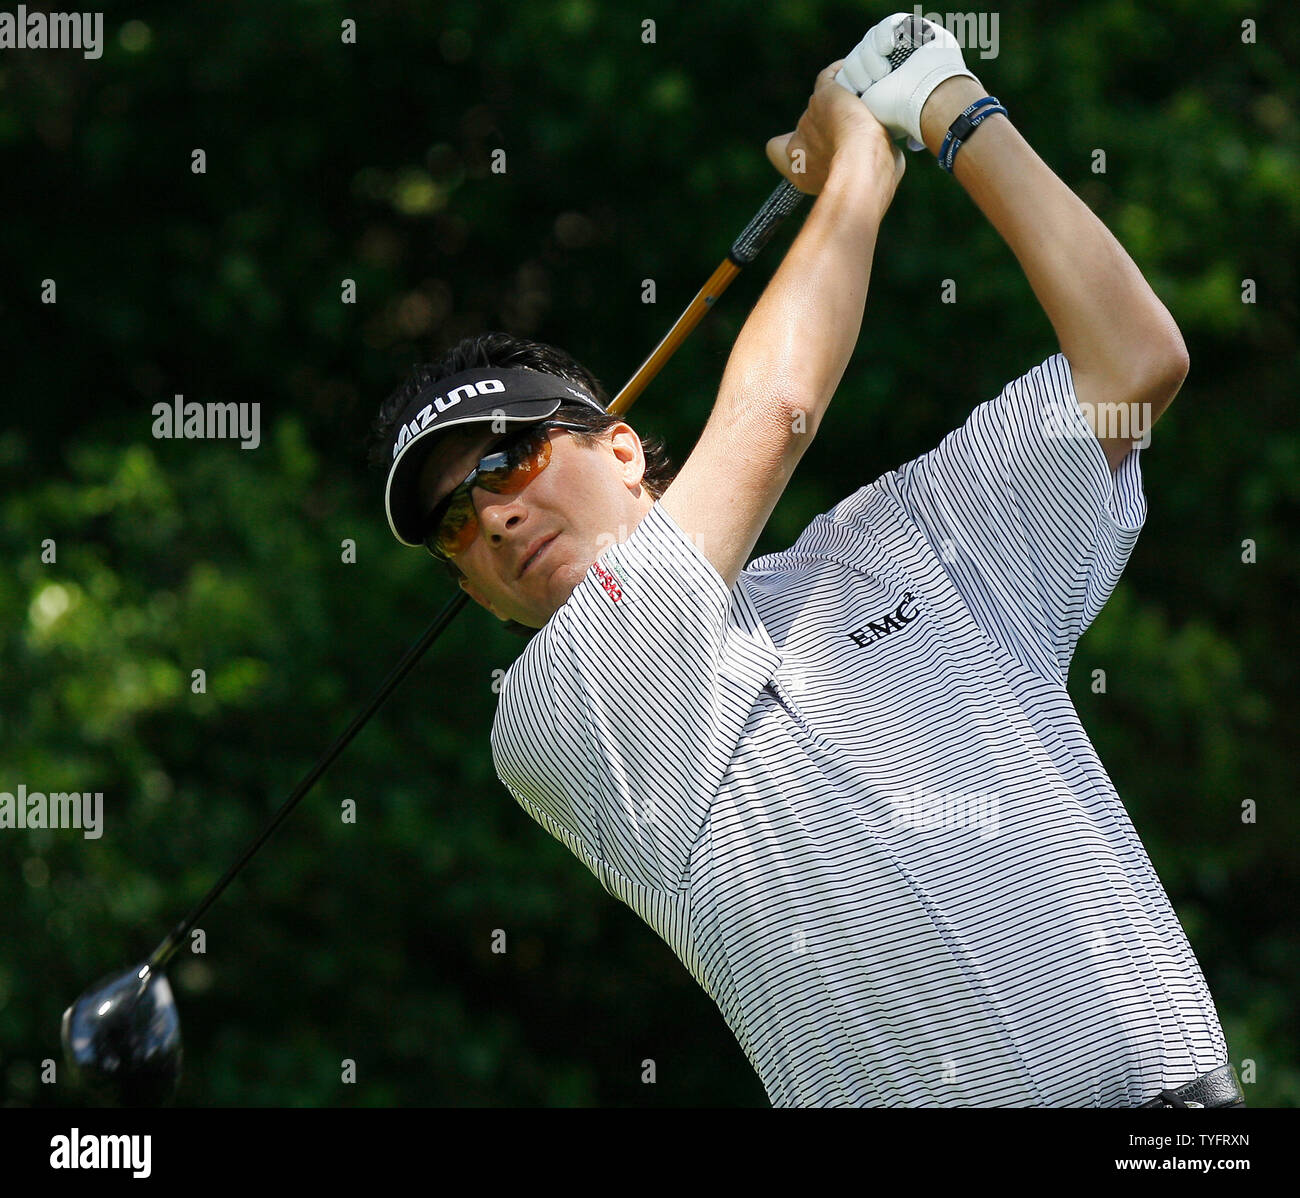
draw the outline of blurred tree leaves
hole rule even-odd
[[[103,790],[107,833],[0,832],[0,1084],[10,1104],[71,1102],[36,1079],[66,1004],[97,977],[143,956],[220,874],[449,595],[443,576],[390,538],[362,446],[372,412],[410,364],[468,334],[496,327],[565,345],[615,389],[656,342],[775,183],[763,144],[795,125],[819,68],[844,54],[880,14],[825,0],[668,6],[650,14],[624,2],[372,4],[359,11],[326,2],[109,11],[104,56],[8,52],[0,62],[5,397],[0,438],[0,789]],[[1297,32],[1285,5],[1036,1],[1001,13],[999,55],[968,60],[1041,156],[1114,230],[1175,315],[1191,350],[1192,374],[1143,458],[1151,514],[1122,585],[1077,652],[1070,690],[1193,942],[1226,1025],[1233,1062],[1256,1061],[1255,1106],[1300,1100],[1294,995],[1297,991],[1294,756],[1283,730],[1295,722],[1294,547],[1300,464],[1296,424]],[[717,1011],[658,938],[516,808],[490,769],[491,683],[522,643],[467,611],[203,923],[209,947],[172,970],[188,1046],[181,1102],[199,1105],[765,1105],[762,1089]],[[915,155],[880,239],[862,340],[829,418],[755,552],[784,547],[813,515],[885,470],[929,448],[978,403],[1056,348],[1013,257],[949,177]],[[684,458],[706,417],[732,342],[791,235],[785,231],[687,342],[633,414]],[[173,397],[262,404],[261,447],[153,440],[151,405]],[[339,1085],[341,1059],[358,1061],[358,1085]],[[658,1085],[638,1081],[645,1057],[658,1061]],[[339,42],[344,18],[358,20],[356,46]],[[945,278],[958,283],[957,306],[938,302]],[[58,304],[38,302],[45,278],[57,280]]]

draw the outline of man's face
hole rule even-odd
[[[620,424],[607,431],[598,445],[584,448],[568,430],[548,429],[551,451],[550,463],[519,492],[502,496],[474,486],[472,494],[479,530],[468,548],[453,559],[464,577],[460,585],[478,602],[500,617],[539,629],[566,600],[598,556],[611,545],[627,538],[655,502],[642,483],[646,460],[638,437],[628,425]],[[502,435],[481,424],[447,432],[423,469],[420,485],[426,513],[464,479]],[[531,552],[542,542],[541,553]]]

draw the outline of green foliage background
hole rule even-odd
[[[361,445],[374,408],[414,362],[470,333],[496,327],[566,346],[615,390],[659,338],[775,183],[763,144],[795,125],[820,67],[844,54],[885,11],[837,1],[666,3],[230,3],[107,10],[105,55],[5,51],[0,59],[3,422],[0,428],[0,790],[103,790],[107,833],[0,831],[0,1083],[6,1105],[73,1104],[67,1085],[41,1085],[40,1061],[57,1057],[60,1012],[93,979],[141,959],[218,876],[449,595],[442,573],[391,539]],[[1114,230],[1176,317],[1191,351],[1191,375],[1142,460],[1151,514],[1122,584],[1077,653],[1070,690],[1202,961],[1238,1068],[1253,1060],[1252,1105],[1294,1106],[1300,1097],[1296,1036],[1295,594],[1300,445],[1296,424],[1297,33],[1287,4],[1098,1],[1001,8],[999,56],[967,59],[1041,156]],[[516,807],[490,768],[491,683],[522,645],[473,609],[455,625],[204,922],[208,951],[171,969],[187,1042],[182,1105],[766,1105],[762,1089],[716,1009],[657,937]],[[976,404],[1056,349],[1051,331],[1009,251],[951,178],[915,154],[881,237],[862,339],[828,418],[757,549],[784,548],[817,511],[936,442]],[[784,229],[642,398],[632,418],[685,457],[705,420],[733,340],[794,233]],[[174,396],[262,404],[263,445],[153,440],[151,405]],[[358,1084],[339,1084],[341,1059],[357,1061]],[[957,280],[957,306],[938,302],[943,278]],[[345,17],[359,21],[356,46],[340,44]],[[190,693],[192,669],[207,670],[207,694]],[[57,280],[57,305],[39,302],[45,278]],[[57,541],[57,563],[40,563],[42,539]],[[657,1085],[641,1084],[643,1059],[657,1061]],[[344,799],[360,808],[355,827],[338,819]],[[357,280],[357,304],[339,302],[345,278]],[[1090,692],[1092,670],[1107,671],[1107,694]],[[506,174],[489,171],[494,148],[507,150]],[[342,539],[356,540],[357,564],[341,563]],[[508,933],[509,953],[490,952],[494,929]]]

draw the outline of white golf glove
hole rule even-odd
[[[895,138],[907,135],[909,150],[925,149],[921,133],[921,112],[928,97],[944,80],[961,75],[980,80],[966,68],[959,43],[943,26],[909,13],[896,13],[874,25],[846,59],[835,81],[861,97],[873,114]]]

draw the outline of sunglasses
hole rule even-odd
[[[467,477],[434,507],[428,518],[424,543],[431,554],[443,561],[449,561],[469,548],[478,532],[478,520],[471,492],[477,486],[495,494],[515,494],[523,489],[549,465],[552,450],[548,433],[551,428],[586,431],[586,426],[565,421],[543,421],[497,443],[491,452],[482,457]]]

